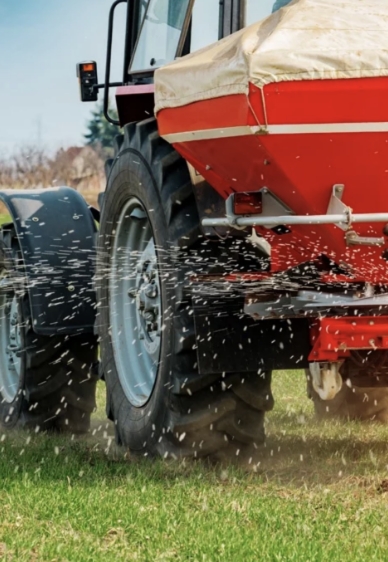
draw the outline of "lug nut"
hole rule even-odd
[[[144,317],[144,319],[147,321],[145,322],[154,323],[155,321],[155,316],[153,312],[147,311],[149,312],[145,312]]]
[[[151,284],[146,288],[145,293],[147,297],[153,299],[157,297],[158,295],[157,285]]]

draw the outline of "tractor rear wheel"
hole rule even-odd
[[[199,375],[197,366],[196,335],[190,297],[186,292],[190,271],[190,253],[200,248],[201,236],[197,211],[186,163],[171,146],[159,137],[155,119],[150,119],[142,123],[126,125],[124,137],[118,137],[116,144],[116,157],[110,170],[103,208],[99,237],[97,282],[98,310],[98,329],[101,342],[102,367],[107,387],[107,414],[115,422],[117,441],[137,454],[168,457],[211,455],[231,445],[237,454],[244,445],[259,444],[264,440],[264,412],[273,406],[270,384],[271,373],[248,373],[244,375]]]
[[[89,335],[66,336],[38,336],[33,330],[23,262],[16,233],[13,224],[4,226],[0,231],[0,425],[4,428],[24,427],[35,431],[54,430],[75,433],[85,433],[89,428],[91,414],[95,407],[96,375],[91,373],[97,361],[97,344],[95,336]]]

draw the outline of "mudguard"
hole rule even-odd
[[[208,309],[205,316],[203,308],[194,308],[195,325],[196,329],[198,368],[201,375],[220,373],[243,373],[272,370],[302,369],[308,367],[309,363],[308,357],[311,350],[308,319],[298,318],[290,320],[258,320],[239,314],[230,306],[223,306],[222,315],[219,311],[221,307],[217,300],[218,313],[213,314]]]
[[[47,335],[93,332],[96,307],[96,301],[93,285],[96,256],[96,228],[94,220],[86,202],[79,193],[69,187],[29,190],[0,190],[0,199],[7,207],[18,236],[23,259],[31,308],[34,332]]]

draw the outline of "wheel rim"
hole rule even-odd
[[[18,299],[14,292],[7,290],[9,279],[4,275],[0,284],[0,391],[4,400],[9,403],[13,402],[17,396],[20,384],[21,370],[21,360],[20,353],[22,346],[21,325],[20,320]]]
[[[113,349],[119,378],[128,400],[136,407],[144,406],[150,398],[156,381],[160,357],[161,341],[161,326],[162,308],[157,256],[151,224],[143,206],[137,198],[132,198],[126,204],[121,214],[114,233],[114,241],[111,268],[109,299],[110,323]]]

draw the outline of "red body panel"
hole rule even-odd
[[[147,119],[153,116],[154,102],[154,84],[146,84],[142,85],[121,86],[116,90],[116,100],[117,108],[120,124],[122,127],[128,123]]]
[[[267,187],[297,214],[326,214],[333,185],[345,184],[343,202],[352,208],[354,213],[388,212],[388,127],[384,132],[349,132],[345,132],[275,133],[229,137],[175,143],[175,147],[206,179],[225,198],[234,191],[252,191]],[[182,108],[162,110],[157,119],[161,135],[165,135],[210,129],[264,125],[300,125],[388,123],[388,77],[371,79],[306,81],[272,84],[264,88],[263,92],[251,85],[249,96],[239,95],[200,102]],[[346,247],[343,230],[334,225],[293,226],[291,234],[279,236],[263,228],[259,231],[272,243],[272,271],[285,270],[298,263],[325,254],[338,263],[345,262],[353,275],[373,283],[388,283],[388,268],[383,253],[387,247],[362,246]],[[384,224],[357,224],[354,228],[358,235],[382,237]]]
[[[388,350],[388,325],[386,317],[374,317],[370,317],[324,318],[317,320],[312,324],[311,333],[311,342],[313,347],[309,357],[310,361],[329,362],[343,360],[350,356],[350,350]]]

